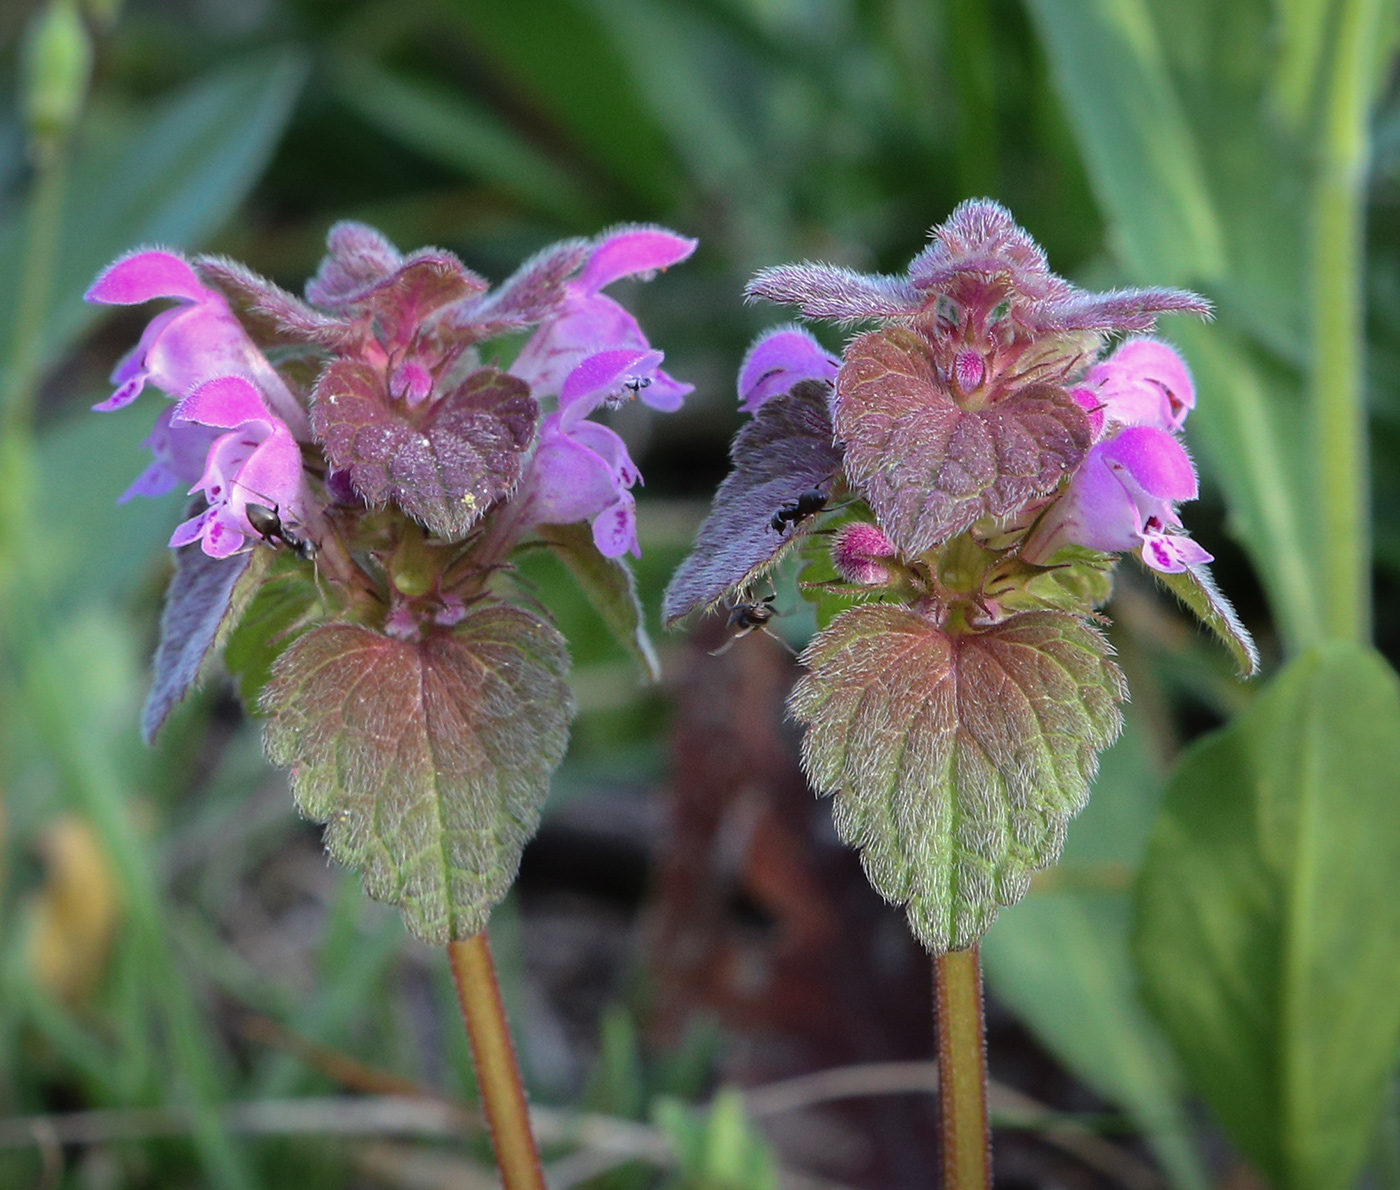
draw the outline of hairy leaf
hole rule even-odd
[[[261,703],[269,719],[264,740],[271,761],[291,768],[293,793],[303,813],[327,825],[326,844],[336,860],[360,868],[368,895],[401,907],[410,931],[433,946],[477,934],[514,879],[522,849],[537,827],[550,776],[564,755],[573,703],[565,677],[568,665],[565,643],[554,627],[516,607],[492,604],[473,609],[454,631],[435,633],[415,641],[389,638],[358,624],[329,624],[307,631],[277,660]]]
[[[1170,591],[1208,628],[1224,643],[1236,662],[1242,677],[1250,677],[1257,673],[1260,665],[1260,658],[1252,636],[1240,621],[1233,607],[1216,585],[1208,568],[1199,564],[1179,573],[1152,572],[1155,579]]]
[[[789,545],[804,536],[811,526],[810,519],[776,533],[770,523],[775,511],[810,489],[828,491],[841,468],[841,452],[834,442],[828,405],[830,386],[820,381],[802,381],[787,393],[770,398],[740,431],[731,448],[732,470],[717,492],[712,511],[700,528],[693,551],[678,569],[665,593],[662,612],[670,626],[697,607],[713,606],[727,591],[747,585],[776,562]]]
[[[1400,863],[1400,682],[1381,656],[1357,645],[1336,644],[1300,655],[1230,727],[1203,740],[1186,755],[1168,789],[1139,883],[1136,959],[1146,996],[1166,1026],[1190,1078],[1236,1142],[1279,1190],[1342,1190],[1353,1185],[1370,1143],[1400,1044],[1400,903],[1389,886]]]
[[[1023,614],[980,634],[950,635],[910,609],[872,604],[848,610],[814,640],[802,656],[810,672],[794,687],[790,708],[804,725],[803,763],[815,789],[836,797],[834,819],[842,839],[860,850],[867,875],[884,898],[904,905],[914,934],[933,952],[970,947],[987,931],[999,908],[1022,898],[1033,871],[1056,861],[1069,819],[1086,801],[1099,752],[1116,737],[1122,721],[1116,705],[1127,690],[1102,636],[1073,616],[1051,612]]]
[[[196,682],[206,658],[237,621],[264,577],[273,552],[257,548],[220,559],[210,558],[197,543],[174,550],[176,569],[167,592],[153,667],[153,684],[143,712],[142,733],[147,742],[152,742],[169,714]]]
[[[311,422],[332,464],[349,470],[356,488],[372,504],[391,500],[435,533],[449,539],[460,539],[493,502],[509,494],[519,482],[524,455],[532,440],[539,407],[524,382],[491,368],[480,368],[455,389],[418,410],[391,400],[381,373],[367,363],[343,359],[328,367],[317,384]]]
[[[926,340],[911,330],[895,328],[862,336],[849,347],[837,382],[836,433],[846,447],[847,474],[865,495],[891,539],[906,553],[919,554],[956,536],[984,515],[1007,516],[1020,510],[1035,496],[1050,492],[1084,457],[1093,439],[1087,416],[1067,391],[1049,384],[1030,384],[983,408],[963,409],[940,380]]]
[[[580,523],[539,526],[536,531],[566,566],[598,614],[616,638],[632,655],[650,682],[660,681],[660,665],[645,625],[645,615],[638,594],[634,575],[625,558],[608,558],[597,549],[590,526]]]
[[[228,637],[224,650],[225,666],[238,678],[239,692],[246,706],[256,707],[263,689],[270,679],[272,667],[278,656],[319,618],[325,618],[322,596],[311,570],[290,551],[277,551],[269,572]]]

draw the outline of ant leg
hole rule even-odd
[[[799,651],[785,639],[770,629],[766,626],[761,626],[759,630],[772,639],[778,642],[788,653],[794,657],[799,656]]]

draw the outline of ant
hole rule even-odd
[[[244,511],[247,521],[263,541],[274,548],[280,543],[290,549],[302,560],[314,563],[320,549],[318,544],[287,526],[281,519],[279,506],[275,503],[270,507],[264,504],[249,502],[245,506]],[[257,491],[247,488],[252,494],[262,496]],[[238,486],[247,487],[235,480]]]
[[[757,630],[775,639],[791,652],[791,646],[765,626],[777,613],[770,607],[777,597],[773,593],[760,600],[747,600],[728,604],[727,627],[738,629],[723,646],[711,652],[711,656],[720,656],[729,651],[737,641]]]
[[[281,520],[278,508],[251,502],[245,505],[245,515],[249,523],[264,541],[275,548],[279,542],[285,545],[303,560],[313,562],[319,552],[319,546],[313,541],[300,535],[285,525]]]
[[[794,500],[779,507],[774,513],[769,522],[769,529],[783,535],[789,525],[795,527],[802,521],[821,511],[827,506],[828,500],[827,494],[817,489],[811,489],[802,493]]]

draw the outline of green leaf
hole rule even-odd
[[[861,488],[887,534],[907,554],[915,556],[954,537],[984,516],[1005,517],[1020,512],[1034,497],[1050,492],[1081,463],[1093,441],[1087,414],[1064,389],[1048,384],[1028,384],[983,409],[963,409],[940,382],[930,343],[918,332],[898,327],[863,335],[848,347],[839,377],[835,430],[846,447],[846,467],[853,483]]]
[[[795,686],[790,703],[794,717],[807,726],[802,747],[803,765],[815,789],[836,798],[834,821],[843,840],[860,849],[866,873],[884,898],[904,905],[914,934],[933,952],[970,947],[987,931],[1000,908],[1024,897],[1033,871],[1053,863],[1060,853],[1068,821],[1085,803],[1099,752],[1117,736],[1122,721],[1116,704],[1127,692],[1102,636],[1075,617],[1051,612],[1022,614],[980,634],[949,635],[912,610],[886,605],[864,605],[841,614],[802,654],[809,671]]]
[[[635,578],[625,559],[605,557],[598,551],[588,524],[541,525],[536,531],[564,564],[614,636],[632,655],[650,682],[660,681],[660,665],[645,625],[645,614],[638,595]]]
[[[1352,1184],[1367,1152],[1400,1041],[1400,902],[1386,887],[1400,864],[1400,683],[1379,655],[1357,646],[1337,644],[1303,654],[1231,725],[1190,750],[1169,787],[1139,886],[1136,957],[1146,994],[1171,1035],[1190,1078],[1234,1139],[1280,1190],[1342,1190]]]
[[[1191,567],[1180,573],[1168,573],[1152,570],[1153,577],[1176,596],[1191,612],[1224,643],[1236,661],[1241,677],[1248,678],[1258,673],[1260,658],[1252,636],[1239,620],[1232,605],[1220,591],[1207,567],[1200,565]]]
[[[257,707],[276,660],[314,621],[323,603],[312,569],[288,551],[279,551],[268,574],[230,634],[224,648],[224,662],[229,671],[238,677],[240,694],[247,708]],[[264,547],[260,552],[273,553]]]
[[[118,256],[140,245],[161,244],[194,251],[224,224],[257,180],[281,137],[306,72],[301,56],[285,52],[257,57],[200,80],[182,92],[155,105],[121,135],[82,136],[71,168],[54,289],[53,311],[45,331],[45,357],[59,356],[97,317],[101,308],[86,305],[81,297],[101,269]],[[0,227],[0,275],[17,277],[23,245],[24,223],[16,219]],[[17,288],[0,286],[0,327],[14,325]]]
[[[355,624],[327,624],[308,631],[280,656],[261,699],[267,752],[273,763],[290,767],[294,797],[306,816],[327,824],[326,845],[336,860],[360,868],[368,895],[401,907],[409,930],[432,946],[478,934],[514,879],[524,845],[536,830],[551,775],[563,757],[573,705],[566,679],[568,660],[565,643],[553,626],[515,607],[479,605],[453,630],[414,640],[394,639]]]
[[[1134,275],[1152,278],[1153,283],[1193,283],[1222,274],[1225,267],[1224,239],[1192,135],[1146,0],[1030,0],[1030,7],[1084,152],[1092,181],[1109,218],[1116,247]]]
[[[1190,1140],[1191,1130],[1183,1103],[1187,1084],[1166,1039],[1139,1000],[1129,945],[1129,882],[1139,862],[1160,801],[1161,783],[1150,767],[1131,709],[1123,735],[1104,755],[1092,798],[1083,813],[1070,825],[1063,857],[1041,890],[1000,915],[980,948],[990,988],[1078,1076],[1106,1099],[1127,1109],[1176,1187],[1203,1190],[1209,1183]],[[1105,877],[1121,879],[1122,891],[1105,891]]]
[[[460,92],[387,72],[366,59],[346,57],[337,63],[330,78],[340,100],[385,134],[443,164],[495,186],[543,212],[569,223],[600,221],[590,212],[593,205],[572,177],[488,110],[475,105]]]

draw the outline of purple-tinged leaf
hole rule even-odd
[[[1088,416],[1068,392],[1050,384],[1029,384],[982,408],[964,408],[955,402],[940,378],[925,338],[902,327],[864,335],[849,347],[837,384],[835,429],[846,448],[846,467],[849,480],[863,492],[886,532],[905,554],[917,555],[952,538],[986,515],[1005,517],[1022,510],[1033,498],[1051,491],[1084,459],[1092,440]]]
[[[597,548],[592,530],[586,523],[539,525],[535,531],[562,561],[609,630],[629,652],[649,681],[658,682],[661,676],[660,665],[645,625],[645,615],[637,591],[635,577],[625,558],[604,556]]]
[[[152,742],[171,711],[181,702],[198,680],[204,661],[239,620],[260,584],[273,558],[270,549],[257,549],[223,558],[209,557],[197,543],[174,551],[176,568],[166,596],[153,668],[153,684],[142,715],[142,732],[147,743]]]
[[[1041,332],[1089,330],[1142,332],[1153,329],[1158,315],[1170,313],[1187,313],[1209,319],[1213,309],[1207,300],[1191,292],[1173,289],[1133,289],[1094,293],[1075,289],[1064,297],[1048,302],[1037,311],[1034,320],[1036,329]]]
[[[1252,636],[1239,619],[1233,607],[1217,586],[1206,565],[1192,565],[1180,572],[1166,572],[1149,567],[1154,578],[1176,596],[1226,647],[1235,661],[1241,677],[1248,678],[1256,675],[1260,666],[1260,657]]]
[[[332,226],[327,236],[327,253],[316,274],[305,286],[308,301],[329,309],[337,309],[353,303],[369,289],[392,275],[402,262],[403,256],[390,241],[373,227],[352,221],[341,221]]]
[[[1032,873],[1058,859],[1069,820],[1086,802],[1100,751],[1118,735],[1126,686],[1102,636],[1074,616],[1050,612],[1022,614],[980,634],[952,636],[910,609],[871,603],[844,612],[810,644],[801,658],[810,671],[795,686],[789,706],[804,726],[803,764],[815,790],[834,797],[834,820],[842,840],[859,849],[868,878],[885,899],[904,906],[912,930],[931,952],[968,948],[988,930],[999,909],[1024,897]]]
[[[591,250],[590,241],[572,238],[549,246],[529,259],[493,292],[466,306],[452,317],[452,325],[475,342],[522,330],[540,323],[558,307],[566,293],[565,282],[587,259]]]
[[[400,907],[410,931],[429,945],[476,935],[513,882],[523,847],[536,830],[551,775],[564,755],[573,704],[567,681],[568,655],[564,640],[552,626],[518,608],[494,604],[471,609],[454,631],[430,634],[416,641],[394,639],[354,624],[325,624],[302,635],[277,661],[261,701],[267,753],[275,764],[290,767],[293,793],[303,814],[326,825],[326,847],[338,861],[359,869],[368,895]]]
[[[479,369],[433,404],[411,408],[391,402],[383,377],[371,364],[341,359],[328,367],[316,385],[312,424],[333,466],[348,471],[355,488],[372,505],[392,501],[439,536],[452,540],[461,538],[493,502],[511,493],[517,485],[540,411],[525,382],[490,368]]]
[[[260,346],[274,346],[289,343],[311,343],[333,348],[344,345],[354,338],[350,323],[321,312],[240,263],[222,256],[202,256],[195,263],[203,280],[224,294]]]
[[[761,298],[778,303],[798,306],[807,317],[843,322],[855,322],[873,319],[905,318],[917,313],[924,303],[924,296],[905,279],[882,275],[862,274],[849,269],[822,263],[804,262],[770,267],[762,270],[745,286],[745,297],[750,300]]]
[[[799,382],[790,392],[769,398],[737,435],[731,449],[733,469],[718,490],[711,513],[700,528],[694,548],[673,577],[663,600],[664,621],[671,626],[697,607],[711,607],[729,591],[747,586],[774,565],[791,544],[807,535],[815,518],[801,521],[777,533],[770,524],[776,510],[810,490],[829,491],[842,466],[841,452],[834,442],[829,411],[830,386],[822,381]]]

